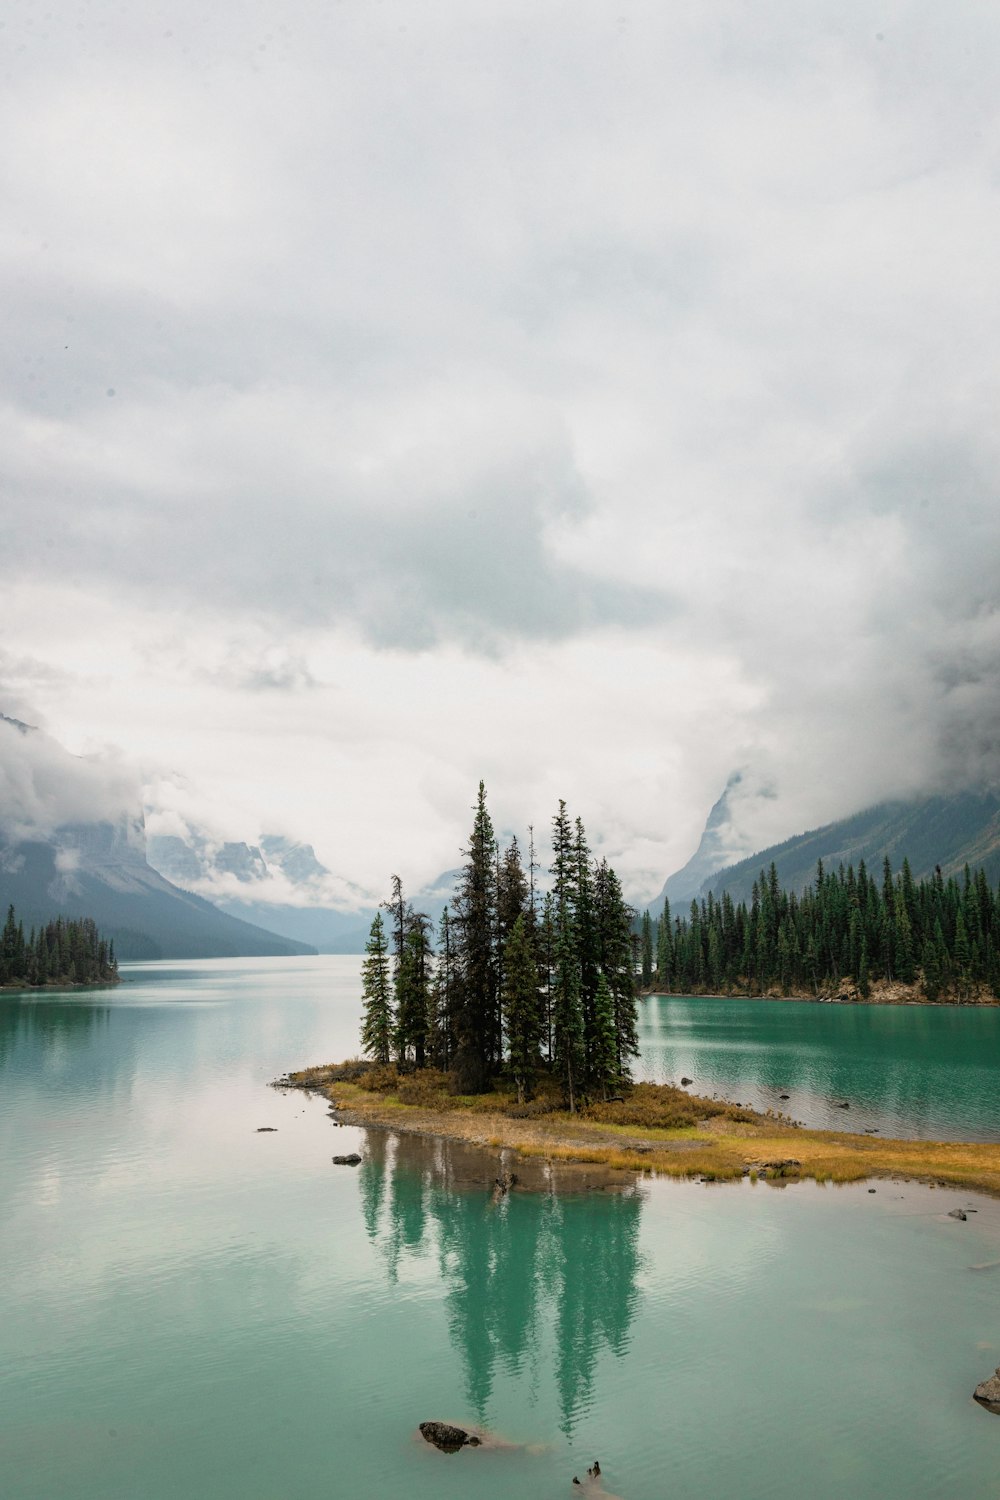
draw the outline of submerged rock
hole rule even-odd
[[[362,1159],[361,1155],[357,1153],[351,1153],[344,1155],[333,1155],[332,1160],[333,1164],[353,1166],[361,1164]]]
[[[444,1452],[455,1453],[465,1446],[480,1446],[480,1439],[463,1429],[446,1423],[435,1421],[426,1421],[419,1424],[420,1433],[426,1441]]]
[[[256,1133],[277,1133],[277,1127],[256,1127]]]
[[[502,1168],[496,1178],[493,1193],[494,1203],[505,1197],[516,1184],[518,1180],[516,1174],[506,1168]]]
[[[995,1414],[1000,1415],[1000,1367],[996,1368],[994,1375],[980,1383],[974,1391],[974,1399]]]
[[[687,1076],[681,1078],[680,1082],[682,1087],[685,1087],[690,1085],[695,1081]]]
[[[957,1220],[964,1221],[968,1220],[966,1211],[960,1208],[956,1208],[949,1211],[948,1216]]]

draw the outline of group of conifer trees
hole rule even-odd
[[[751,904],[735,904],[727,894],[692,903],[686,918],[672,918],[668,901],[656,922],[645,912],[641,925],[641,972],[643,986],[676,993],[731,991],[797,993],[823,991],[850,978],[865,997],[875,979],[919,985],[928,1000],[969,998],[987,988],[1000,998],[1000,892],[992,891],[982,870],[944,879],[939,868],[929,880],[914,881],[907,859],[895,877],[886,857],[881,880],[869,875],[863,862],[828,874],[820,861],[814,882],[800,897],[781,888],[774,864],[753,883]]]
[[[625,903],[618,878],[605,860],[592,859],[581,820],[571,821],[563,801],[553,819],[551,885],[541,896],[537,888],[533,835],[526,870],[516,838],[501,852],[487,807],[485,787],[480,783],[473,825],[453,906],[444,908],[434,947],[428,918],[406,901],[399,876],[392,876],[392,895],[372,924],[363,965],[362,1048],[376,1062],[451,1070],[461,1092],[486,1092],[502,1075],[512,1080],[523,1103],[544,1072],[558,1080],[570,1110],[584,1097],[607,1097],[628,1082],[630,1059],[638,1053],[633,925],[637,914]]]
[[[118,965],[114,953],[114,944],[103,939],[92,919],[68,920],[60,917],[26,933],[11,904],[0,938],[0,985],[38,986],[48,983],[112,983],[118,976]]]

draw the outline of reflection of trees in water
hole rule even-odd
[[[97,1028],[107,1028],[110,1020],[110,1007],[55,999],[22,999],[18,997],[5,998],[0,995],[0,1064],[12,1060],[17,1053],[30,1051],[43,1055],[91,1041]]]
[[[604,1347],[621,1358],[627,1350],[629,1330],[637,1307],[638,1240],[642,1198],[638,1191],[560,1198],[547,1193],[516,1194],[495,1205],[481,1185],[471,1182],[448,1143],[406,1143],[405,1154],[382,1132],[372,1131],[361,1175],[362,1206],[368,1234],[381,1250],[393,1281],[403,1253],[435,1250],[447,1291],[446,1302],[451,1338],[465,1365],[468,1401],[484,1421],[498,1364],[511,1375],[534,1374],[548,1328],[555,1343],[555,1376],[563,1429],[568,1435],[590,1397],[596,1363]]]

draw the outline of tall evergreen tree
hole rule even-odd
[[[456,998],[460,991],[457,973],[457,956],[453,925],[447,903],[443,909],[439,927],[437,957],[432,984],[432,1002],[433,1014],[430,1045],[435,1064],[446,1071],[451,1067],[455,1052],[454,1017]]]
[[[411,914],[408,921],[397,985],[397,1046],[400,1062],[407,1062],[411,1057],[418,1069],[425,1065],[431,1026],[431,953],[428,930],[429,924],[425,914]]]
[[[554,1068],[562,1083],[570,1111],[574,1112],[584,1077],[586,1058],[581,986],[580,942],[577,921],[577,904],[579,889],[579,862],[576,841],[564,800],[560,800],[557,814],[553,817],[553,849],[554,949],[552,1012]]]
[[[458,931],[457,998],[455,1013],[456,1052],[455,1065],[462,1088],[469,1093],[487,1090],[499,1061],[497,1050],[500,1030],[498,1016],[496,839],[487,806],[484,782],[480,782],[473,825],[455,906],[455,920]]]
[[[618,1050],[615,1026],[613,996],[606,977],[602,970],[598,985],[595,1007],[595,1036],[591,1060],[591,1073],[593,1086],[600,1092],[601,1098],[606,1100],[611,1092],[615,1092],[621,1086],[618,1064]]]
[[[539,1040],[538,970],[526,914],[522,912],[516,919],[507,944],[503,975],[502,1008],[510,1071],[516,1085],[519,1104],[531,1093],[539,1061]]]
[[[652,984],[653,964],[653,946],[652,923],[648,909],[643,912],[641,923],[641,981],[643,988],[648,988]]]
[[[596,913],[600,967],[606,979],[612,996],[616,1042],[616,1066],[619,1080],[628,1080],[630,1059],[638,1054],[638,1020],[633,952],[631,936],[635,912],[625,901],[617,874],[603,858],[595,873]]]
[[[362,964],[362,983],[363,1017],[361,1033],[362,1048],[369,1057],[381,1064],[389,1064],[395,1028],[388,954],[388,944],[380,911],[375,913],[366,946],[366,956]]]

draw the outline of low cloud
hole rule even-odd
[[[136,773],[114,753],[75,757],[40,729],[23,730],[8,719],[0,719],[0,835],[6,842],[51,838],[60,828],[75,824],[135,817],[139,812],[139,791]]]

